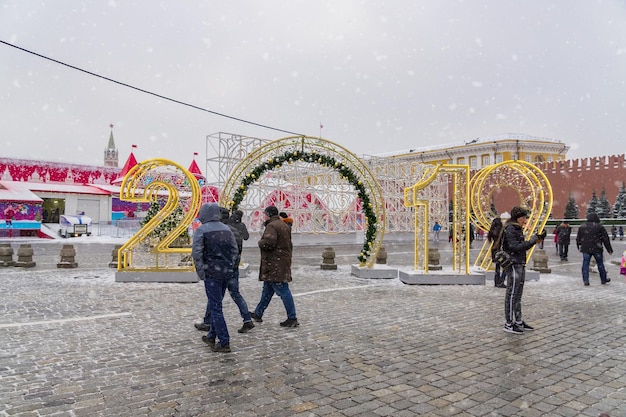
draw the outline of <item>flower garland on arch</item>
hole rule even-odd
[[[337,160],[331,156],[318,154],[314,151],[310,152],[296,151],[290,152],[288,151],[267,161],[257,166],[244,176],[240,185],[229,204],[231,211],[236,211],[247,192],[248,187],[259,179],[265,172],[280,168],[285,163],[291,163],[297,161],[316,163],[322,166],[332,168],[339,172],[340,177],[344,178],[355,188],[362,203],[362,209],[367,221],[367,228],[364,245],[358,257],[359,261],[363,264],[369,258],[376,234],[377,219],[372,207],[371,201],[363,183],[355,173],[347,166],[342,162]]]

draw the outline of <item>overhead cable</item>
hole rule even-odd
[[[301,136],[305,136],[303,134],[277,128],[254,122],[206,109],[186,102],[168,97],[119,81],[103,76],[81,68],[52,58],[1,40],[0,43],[1,43],[19,50],[61,65],[87,74],[128,88],[150,95],[178,104],[215,115],[255,126],[281,132]]]

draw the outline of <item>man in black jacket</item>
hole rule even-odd
[[[200,207],[198,217],[203,224],[196,229],[193,236],[192,255],[196,271],[200,279],[204,281],[210,315],[210,327],[207,335],[203,336],[202,340],[209,345],[214,352],[226,353],[231,351],[227,326],[223,313],[222,304],[228,281],[233,277],[233,271],[239,256],[237,243],[235,237],[229,227],[220,222],[220,209],[216,203],[205,203]],[[217,338],[220,343],[215,343]]]
[[[504,331],[516,334],[521,334],[525,331],[534,330],[534,328],[522,321],[521,301],[525,279],[526,254],[527,250],[531,248],[537,243],[543,241],[546,234],[544,230],[541,234],[535,234],[527,241],[524,236],[524,227],[528,220],[529,212],[523,208],[517,206],[512,208],[511,213],[511,218],[505,227],[503,241],[503,250],[507,252],[512,257],[512,265],[508,267],[506,274],[508,278],[505,300],[505,320]]]
[[[235,238],[238,249],[238,256],[235,263],[232,277],[228,281],[227,288],[231,297],[239,309],[243,322],[243,326],[237,331],[240,333],[246,333],[255,327],[253,322],[246,302],[239,289],[239,267],[243,245],[243,239],[239,229],[230,222],[230,214],[227,208],[220,208],[221,222],[229,226]],[[205,331],[210,331],[210,325],[211,313],[210,304],[208,301],[203,322],[193,324],[198,330]],[[245,228],[246,240],[249,236],[245,224],[238,222]]]
[[[586,216],[587,222],[583,223],[579,229],[576,239],[577,247],[583,255],[582,272],[583,281],[585,286],[589,286],[589,268],[591,257],[595,258],[601,280],[601,284],[606,284],[610,282],[603,261],[603,245],[611,256],[613,253],[612,248],[608,234],[605,228],[601,225],[599,217],[596,213],[591,213]]]

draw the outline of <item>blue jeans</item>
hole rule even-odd
[[[239,309],[243,322],[251,322],[252,320],[247,304],[245,300],[239,291],[239,270],[238,268],[234,270],[233,277],[227,281],[227,288],[229,292],[231,297]],[[205,314],[203,321],[205,325],[210,325],[210,319],[211,315],[210,310],[210,304],[207,300],[207,304]]]
[[[607,277],[607,273],[603,261],[603,252],[598,253],[583,253],[582,272],[583,283],[589,283],[589,272],[590,262],[592,255],[595,259],[600,277],[602,283],[606,283]]]
[[[222,302],[227,286],[228,280],[210,279],[205,279],[204,281],[206,294],[208,299],[208,304],[210,307],[210,325],[211,327],[207,335],[209,339],[213,339],[218,338],[221,346],[225,346],[229,344],[229,335],[222,308]]]
[[[280,297],[284,305],[288,319],[297,319],[296,310],[292,295],[288,283],[264,281],[263,284],[263,288],[261,298],[254,312],[258,317],[262,317],[265,310],[268,306],[275,292]]]

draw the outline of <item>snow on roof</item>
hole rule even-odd
[[[0,201],[24,202],[28,201],[33,202],[43,202],[43,200],[30,191],[27,187],[27,183],[8,181],[0,181]]]
[[[119,185],[99,184],[93,184],[90,186],[106,191],[111,194],[118,195],[119,195],[121,190],[121,186]]]
[[[101,189],[100,186],[82,185],[63,183],[23,183],[25,187],[31,191],[42,192],[67,193],[72,194],[108,195],[112,194],[111,192]]]

